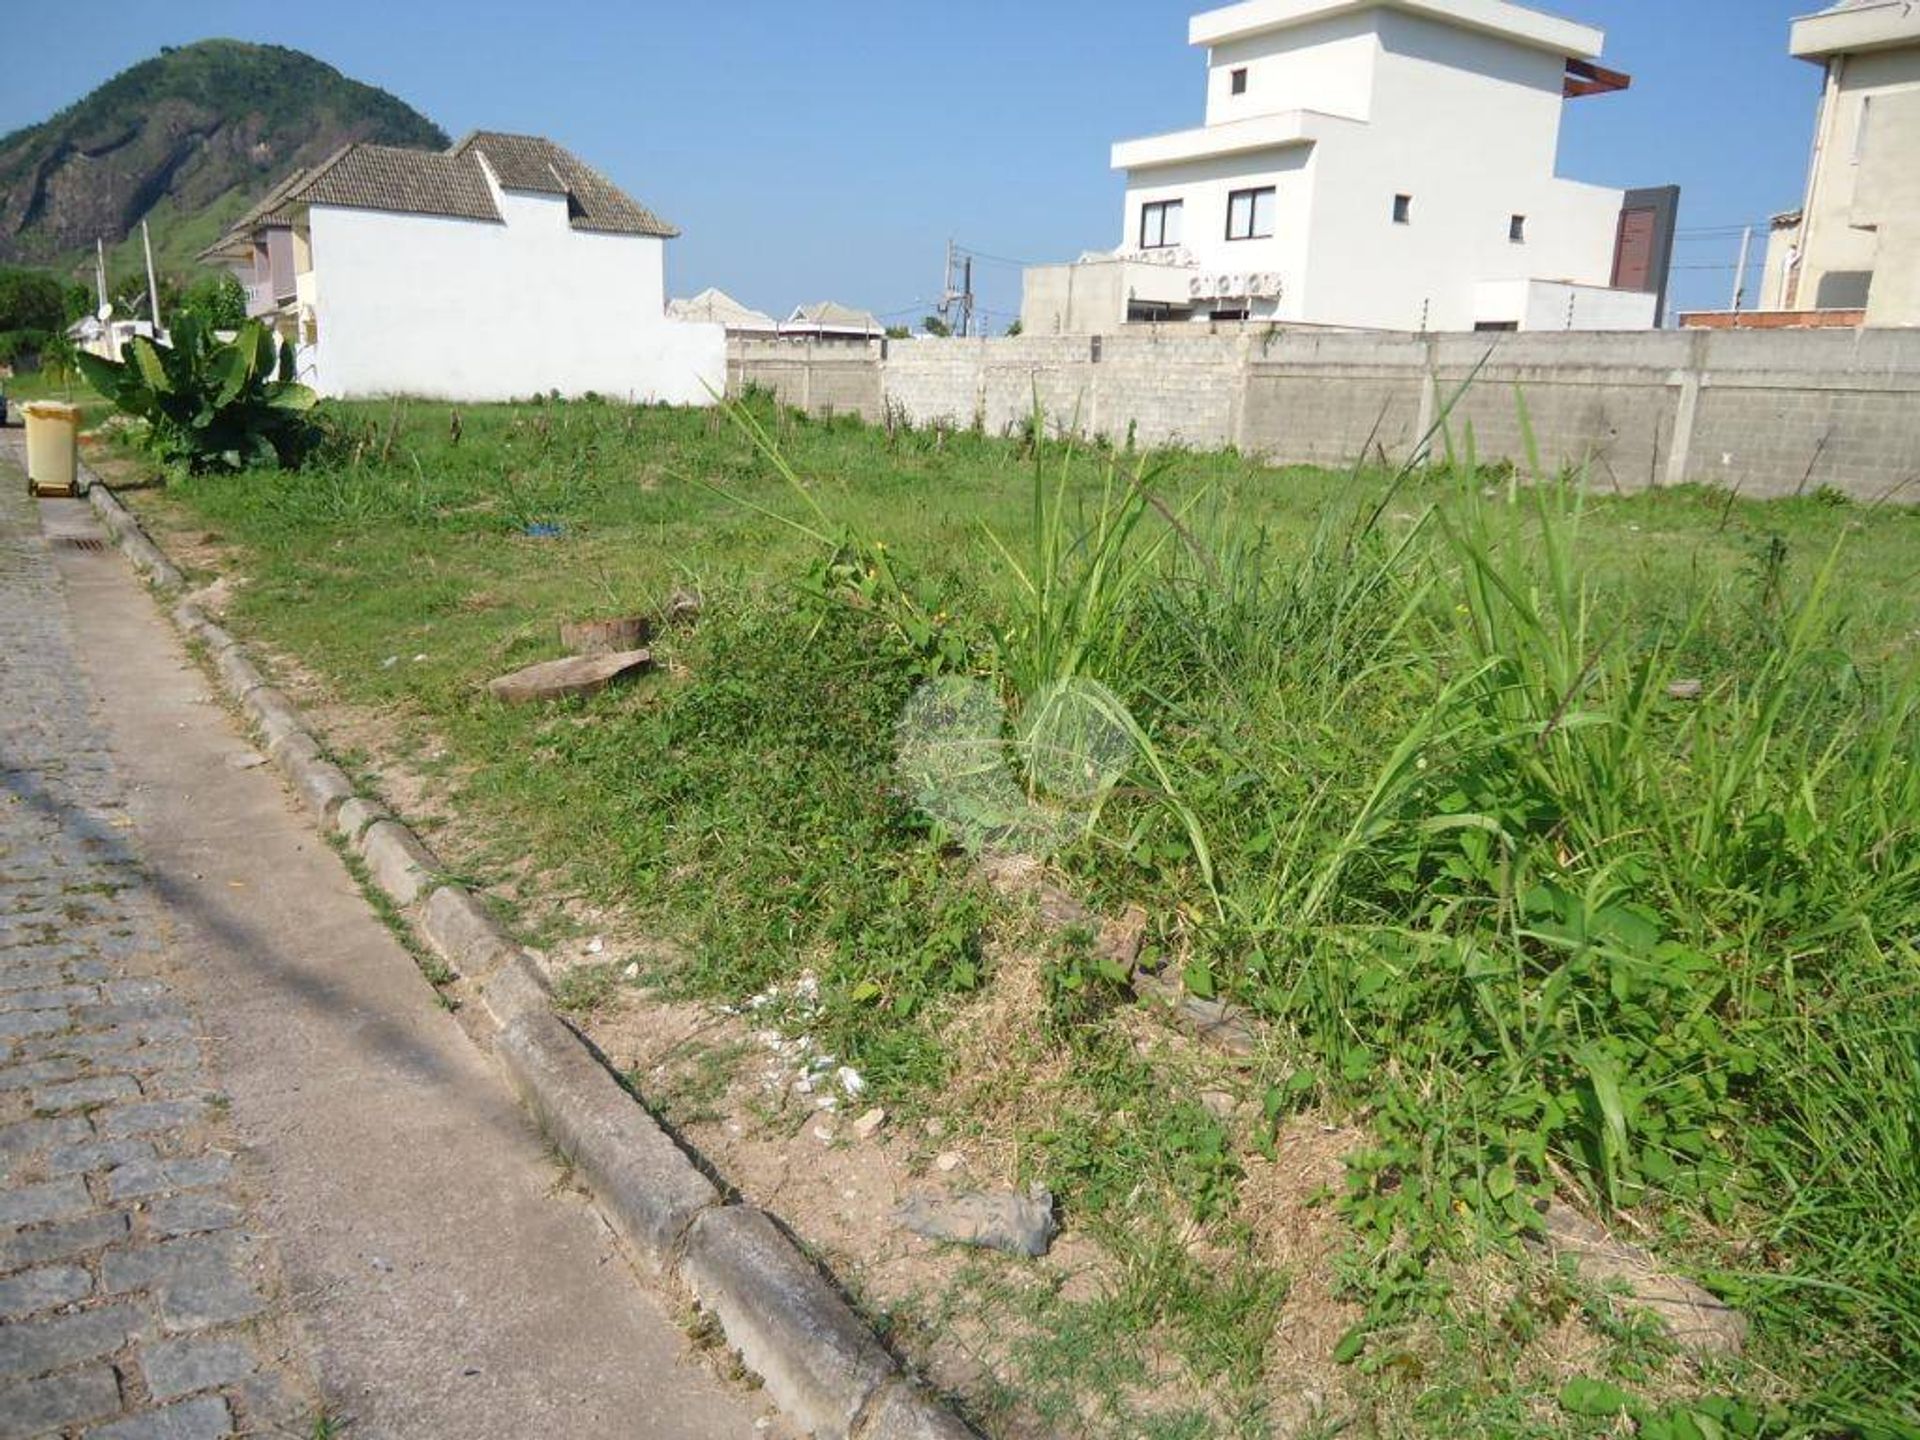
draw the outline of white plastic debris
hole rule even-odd
[[[864,1094],[867,1086],[863,1078],[856,1070],[842,1065],[836,1072],[836,1080],[843,1091],[850,1097],[858,1097]]]

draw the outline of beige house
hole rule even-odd
[[[729,338],[771,339],[779,334],[779,324],[772,316],[748,307],[722,290],[710,287],[691,297],[670,300],[666,306],[669,319],[722,325]]]
[[[1920,0],[1845,0],[1792,23],[1790,53],[1825,68],[1825,82],[1803,208],[1774,219],[1761,302],[1768,311],[1804,313],[1807,323],[1840,322],[1884,326],[1920,326]]]

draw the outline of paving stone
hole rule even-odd
[[[148,1235],[161,1239],[228,1228],[238,1224],[245,1214],[240,1206],[213,1192],[201,1191],[159,1197],[149,1202],[144,1210],[145,1228]]]
[[[219,1440],[233,1433],[230,1411],[225,1400],[217,1397],[204,1397],[168,1406],[97,1428],[89,1432],[90,1440]]]
[[[149,978],[132,979],[113,981],[102,987],[109,1002],[124,1003],[160,999],[168,996],[168,989],[164,982]]]
[[[85,1116],[63,1116],[54,1118],[25,1120],[0,1127],[0,1157],[31,1155],[54,1146],[78,1143],[91,1138],[94,1132]]]
[[[106,1176],[108,1197],[115,1201],[138,1198],[159,1193],[200,1188],[221,1184],[231,1178],[232,1160],[222,1155],[199,1156],[160,1160],[137,1160],[113,1170]]]
[[[55,1220],[69,1219],[85,1213],[94,1207],[83,1179],[71,1176],[43,1183],[26,1185],[0,1191],[0,1224],[24,1226]]]
[[[0,1378],[26,1378],[115,1353],[151,1326],[141,1311],[130,1305],[117,1305],[63,1315],[16,1322],[0,1328]]]
[[[54,1176],[107,1170],[157,1158],[151,1141],[136,1139],[96,1140],[62,1146],[48,1152],[45,1164],[47,1175]]]
[[[140,1350],[138,1359],[150,1391],[156,1400],[171,1401],[201,1390],[237,1383],[258,1368],[257,1358],[247,1345],[228,1339],[190,1337],[153,1343]]]
[[[32,1440],[118,1411],[122,1403],[116,1374],[111,1366],[96,1364],[74,1371],[0,1388],[0,1440]]]
[[[85,1268],[71,1264],[47,1266],[24,1271],[0,1280],[0,1317],[12,1319],[73,1303],[92,1292],[92,1277]]]
[[[69,986],[19,991],[6,995],[0,1002],[9,1011],[54,1010],[91,1003],[99,999],[99,990],[93,986]]]
[[[0,1270],[80,1255],[120,1242],[129,1235],[129,1218],[122,1212],[104,1212],[86,1216],[78,1220],[0,1235]]]
[[[161,1317],[169,1331],[189,1330],[246,1319],[259,1312],[264,1303],[249,1273],[248,1244],[245,1237],[230,1231],[108,1252],[101,1267],[101,1287],[110,1294],[149,1289],[155,1294]]]
[[[187,1010],[177,1000],[161,997],[84,1006],[73,1011],[75,1023],[87,1029],[111,1025],[129,1024],[152,1025],[158,1023],[185,1022],[188,1018]]]
[[[298,1436],[310,1436],[316,1433],[315,1420],[319,1412],[313,1396],[296,1385],[284,1370],[262,1368],[245,1378],[236,1386],[247,1425],[247,1433]]]
[[[178,1099],[110,1106],[94,1112],[92,1119],[94,1127],[101,1136],[111,1138],[187,1129],[201,1123],[205,1117],[206,1106],[202,1100]]]
[[[0,1013],[0,1038],[29,1036],[55,1033],[68,1029],[73,1022],[70,1013],[64,1010],[44,1010]]]
[[[47,959],[9,966],[0,966],[0,1007],[14,1008],[10,992],[26,990],[57,985],[66,979],[65,969],[58,959]]]
[[[27,1089],[67,1081],[82,1075],[85,1068],[81,1061],[68,1057],[57,1056],[8,1066],[0,1071],[0,1092]]]
[[[137,1082],[129,1076],[115,1074],[98,1076],[42,1087],[33,1093],[34,1110],[45,1113],[79,1108],[137,1096],[141,1093]]]

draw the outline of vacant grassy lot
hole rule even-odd
[[[437,768],[498,874],[527,863],[597,904],[627,908],[683,943],[648,981],[730,1002],[812,970],[821,989],[814,1031],[901,1112],[1010,1129],[1018,1166],[1117,1257],[1114,1283],[1095,1296],[1042,1294],[987,1266],[944,1306],[999,1307],[1039,1339],[986,1360],[1009,1399],[970,1395],[989,1427],[1159,1436],[1265,1432],[1276,1412],[1275,1328],[1294,1275],[1263,1246],[1253,1182],[1301,1111],[1361,1128],[1333,1197],[1345,1236],[1331,1286],[1353,1320],[1331,1349],[1341,1379],[1320,1397],[1326,1433],[1920,1434],[1920,590],[1920,515],[1817,496],[1761,505],[1702,491],[1589,496],[1457,462],[1411,476],[1264,469],[1231,455],[1124,455],[1023,441],[803,421],[755,400],[742,417],[565,403],[453,411],[425,404],[347,408],[332,461],[305,473],[180,481],[145,505],[181,541],[214,537],[240,569],[232,621],[413,741],[414,763]],[[1238,1078],[1254,1103],[1228,1113],[1144,1055],[1119,973],[1068,934],[1015,989],[999,967],[1009,920],[956,841],[1036,832],[1016,810],[1056,795],[972,793],[932,818],[897,766],[895,722],[923,683],[970,677],[1007,706],[1009,751],[1047,779],[1045,739],[1119,728],[1121,774],[1046,825],[1057,871],[1102,913],[1145,910],[1144,963],[1258,1018],[1263,1042]],[[1549,1194],[1611,1216],[1753,1319],[1744,1359],[1697,1361],[1520,1245]],[[655,609],[677,588],[705,597],[700,624],[662,637],[663,670],[624,692],[548,710],[502,710],[480,688],[490,675],[555,654],[555,621]],[[981,1054],[974,1017],[1020,997],[1018,1040]],[[934,1302],[891,1318],[901,1339],[954,1320]]]

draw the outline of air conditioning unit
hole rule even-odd
[[[1281,278],[1277,273],[1263,272],[1248,276],[1248,295],[1264,298],[1275,298],[1280,295],[1282,288]]]

